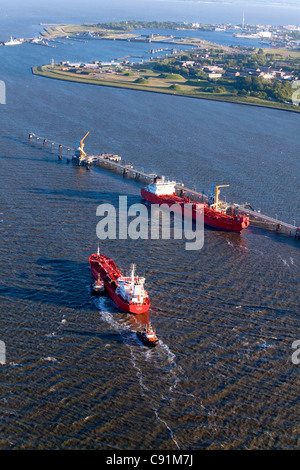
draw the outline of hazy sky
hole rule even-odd
[[[111,3],[121,3],[125,5],[128,3],[132,4],[136,3],[137,5],[144,2],[150,3],[171,1],[186,2],[210,3],[237,4],[245,4],[245,6],[251,4],[272,5],[279,5],[284,6],[290,5],[296,7],[300,7],[300,0],[149,0],[111,0]],[[26,2],[23,0],[0,0],[0,7],[4,7],[9,5],[22,6],[39,5],[42,7],[43,5],[58,4],[62,5],[62,6],[82,3],[82,0],[27,0]],[[84,3],[88,9],[88,5],[97,5],[100,7],[102,3],[106,3],[106,0],[85,0]]]
[[[201,3],[215,3],[232,4],[236,3],[237,4],[245,4],[245,6],[251,4],[273,5],[277,5],[284,6],[290,5],[295,7],[299,6],[300,8],[300,0],[172,0],[175,1],[198,2]],[[151,0],[154,1],[166,1],[164,0]],[[138,0],[141,1],[147,1],[145,0]]]
[[[78,7],[84,7],[85,9],[89,9],[89,7],[99,7],[107,5],[109,3],[112,5],[122,5],[124,9],[127,4],[133,6],[134,4],[139,5],[146,3],[150,4],[174,2],[179,3],[188,3],[218,4],[245,5],[245,7],[252,4],[263,5],[291,6],[300,8],[300,0],[110,0],[110,3],[106,0],[33,0],[0,0],[0,17],[3,11],[7,8],[11,9],[18,8],[22,9],[26,8],[34,8],[39,11],[43,9],[43,7],[57,6],[61,6],[62,9],[73,5],[75,10]]]
[[[0,0],[0,33],[2,37],[21,34],[33,34],[24,29],[24,24],[36,26],[37,31],[39,23],[50,23],[63,22],[72,23],[116,21],[133,19],[142,20],[150,20],[200,22],[206,23],[229,22],[236,24],[241,23],[244,11],[246,20],[251,24],[300,24],[300,0],[25,0]]]

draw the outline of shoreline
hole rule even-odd
[[[299,109],[294,109],[288,105],[279,106],[275,104],[249,102],[238,99],[220,97],[215,94],[210,96],[199,96],[177,92],[173,90],[167,91],[169,89],[164,90],[156,90],[150,87],[135,85],[123,84],[119,82],[106,82],[86,80],[75,76],[73,77],[64,77],[52,76],[46,72],[38,70],[38,66],[31,67],[32,74],[40,77],[76,83],[80,83],[85,85],[106,86],[116,88],[121,88],[136,91],[144,91],[144,92],[161,94],[184,97],[186,98],[201,99],[212,101],[243,105],[248,106],[254,106],[268,109],[272,109],[291,112],[298,114],[300,113],[300,106],[298,106]]]

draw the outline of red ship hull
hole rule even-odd
[[[89,257],[89,261],[92,273],[95,279],[98,279],[98,274],[99,274],[109,295],[116,305],[121,309],[127,312],[135,314],[139,314],[144,313],[148,311],[150,307],[150,301],[147,297],[143,304],[135,304],[127,302],[115,293],[117,286],[117,279],[123,275],[116,266],[113,260],[106,256],[101,254],[93,254]]]
[[[219,230],[240,233],[241,231],[249,226],[249,218],[241,215],[235,216],[228,215],[217,211],[212,209],[206,204],[204,204],[204,224]],[[155,194],[150,192],[143,188],[141,192],[142,197],[149,202],[155,204],[166,204],[170,206],[177,203],[181,205],[181,212],[183,209],[184,205],[189,202],[175,194],[171,195],[165,195],[159,196]],[[192,216],[194,220],[196,217],[196,211],[193,207],[192,212]]]

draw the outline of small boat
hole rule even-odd
[[[103,281],[101,280],[100,273],[98,276],[98,279],[91,285],[92,293],[98,295],[104,294],[105,288]]]
[[[147,346],[153,347],[157,345],[158,343],[158,339],[155,332],[152,327],[151,324],[152,323],[148,323],[144,329],[145,330],[136,333],[139,340],[141,341]]]
[[[7,46],[13,46],[22,44],[22,41],[14,38],[13,40],[12,36],[9,41],[4,42],[4,45]]]

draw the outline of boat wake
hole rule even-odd
[[[164,419],[160,417],[158,407],[161,403],[166,401],[167,399],[164,394],[161,393],[159,397],[152,388],[148,385],[146,385],[147,379],[147,374],[143,373],[142,366],[138,364],[138,359],[135,354],[134,348],[130,348],[131,360],[133,366],[136,371],[136,375],[139,381],[139,384],[142,392],[141,395],[147,397],[150,404],[155,415],[157,421],[164,424],[170,435],[171,439],[174,443],[177,449],[179,450],[181,449],[178,443],[174,437],[174,433],[172,429],[169,425]],[[173,388],[175,388],[179,379],[175,380]],[[146,356],[150,357],[149,356],[151,351],[147,351]],[[171,390],[171,387],[168,389]]]
[[[122,313],[122,319],[118,316],[118,312],[109,311],[109,306],[110,300],[104,297],[94,300],[99,310],[101,319],[121,335],[123,342],[129,349],[131,365],[135,371],[141,391],[141,396],[146,397],[154,413],[156,420],[164,425],[169,433],[171,439],[179,451],[180,447],[174,436],[174,432],[169,424],[160,415],[165,407],[167,402],[173,399],[169,393],[177,393],[181,395],[193,396],[176,390],[177,385],[180,381],[180,378],[183,374],[183,370],[176,362],[176,356],[164,342],[160,338],[158,346],[154,349],[150,349],[144,346],[138,339],[130,321],[132,315]],[[165,393],[162,386],[158,392],[155,382],[153,384],[153,375],[160,377],[160,382],[165,384]],[[161,407],[162,411],[158,411]]]

